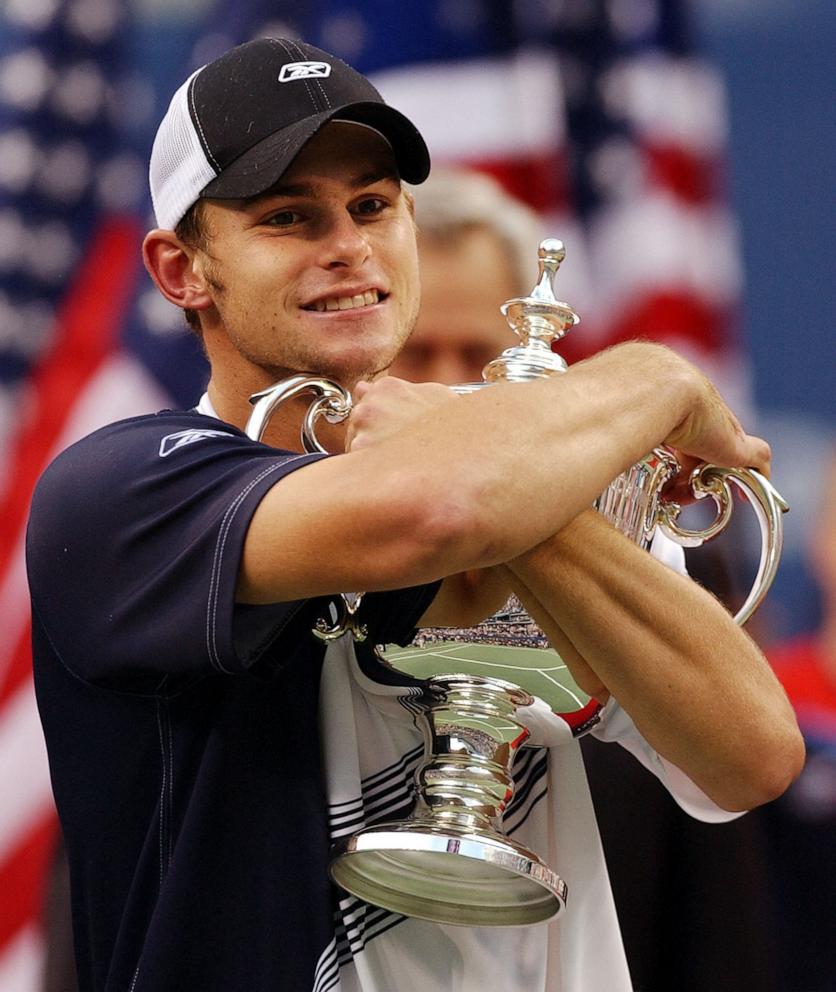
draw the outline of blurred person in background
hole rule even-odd
[[[764,938],[769,926],[765,839],[758,811],[726,824],[703,824],[687,816],[653,777],[622,749],[609,747],[587,735],[581,743],[634,987],[641,992],[777,992],[771,948]],[[518,341],[498,310],[502,301],[531,293],[537,273],[536,252],[539,240],[547,234],[539,217],[488,175],[460,168],[436,168],[426,182],[413,190],[419,234],[422,302],[417,324],[390,372],[399,377],[453,384],[480,380],[483,366]],[[734,570],[716,544],[695,551],[688,560],[690,574],[730,607],[737,595]],[[833,671],[836,667],[836,516],[834,512],[831,573],[833,596]],[[834,724],[836,728],[836,689],[832,689]]]
[[[822,926],[829,927],[836,919],[836,497],[836,447],[830,453],[819,511],[809,531],[807,557],[821,597],[821,620],[816,630],[772,647],[766,652],[794,707],[805,738],[808,758],[804,771],[785,796],[763,808],[761,814],[766,822],[775,892],[773,905],[781,908],[775,919],[772,938],[777,951],[782,992],[832,992],[836,987],[836,950],[832,940],[822,939]]]
[[[412,190],[415,199],[419,238],[422,301],[416,325],[392,367],[391,374],[414,381],[433,381],[452,384],[481,380],[481,369],[490,361],[518,341],[498,311],[499,304],[510,298],[529,294],[537,273],[537,245],[544,233],[540,219],[532,210],[510,195],[491,177],[471,170],[436,167],[429,181]]]

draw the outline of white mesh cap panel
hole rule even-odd
[[[173,230],[190,206],[194,203],[205,186],[217,175],[206,156],[189,113],[188,98],[190,83],[200,68],[176,91],[157,132],[151,154],[149,173],[152,200],[157,224],[162,229]]]

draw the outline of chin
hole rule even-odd
[[[376,378],[387,371],[395,357],[391,349],[358,349],[350,355],[319,355],[313,367],[307,370],[336,380],[350,389],[359,380]]]

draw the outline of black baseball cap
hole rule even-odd
[[[305,144],[330,120],[349,121],[371,126],[391,144],[400,176],[409,183],[420,184],[429,174],[430,160],[426,144],[416,127],[401,113],[385,104],[379,92],[364,76],[333,55],[306,43],[278,38],[261,38],[233,48],[196,72],[177,90],[156,134],[150,161],[151,194],[158,227],[172,230],[198,198],[246,198],[264,192],[278,181]]]

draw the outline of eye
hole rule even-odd
[[[388,202],[379,197],[367,197],[359,201],[355,209],[356,213],[364,216],[368,216],[378,214],[388,206]]]
[[[300,213],[287,209],[279,211],[267,218],[266,223],[273,226],[280,227],[288,227],[297,223],[302,219]]]

